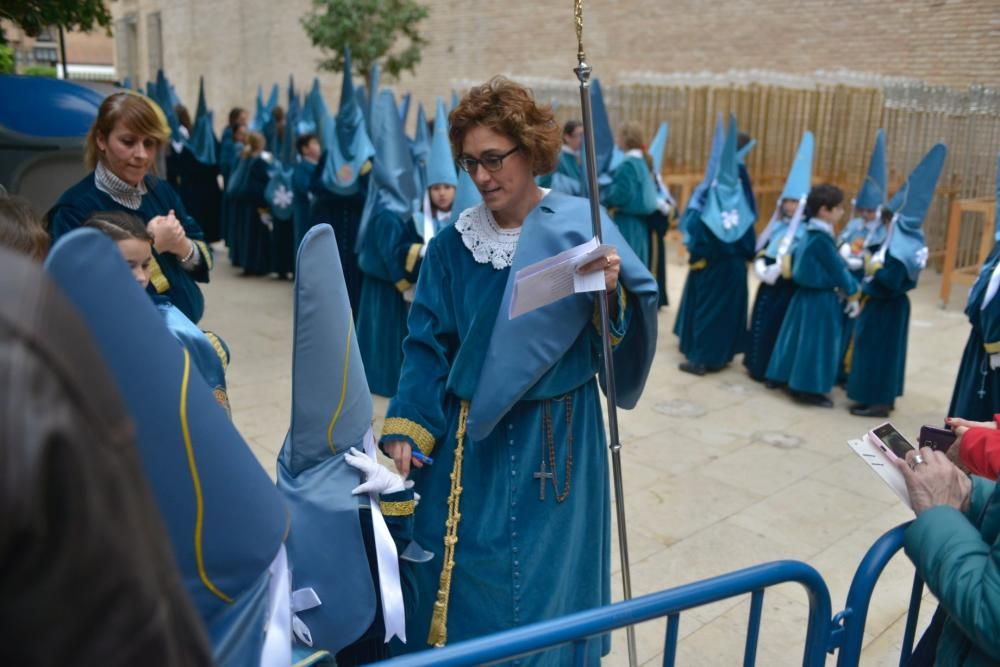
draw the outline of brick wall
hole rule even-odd
[[[1000,0],[733,0],[710,4],[702,0],[585,0],[585,42],[597,75],[611,83],[630,71],[726,71],[732,69],[766,69],[798,74],[840,69],[925,80],[931,83],[962,87],[974,84],[1000,85]],[[164,63],[183,100],[195,104],[198,76],[205,75],[210,105],[221,122],[226,110],[234,104],[250,106],[258,83],[286,82],[290,73],[305,86],[312,80],[318,56],[303,33],[298,19],[307,11],[311,0],[213,0],[119,0],[110,5],[117,19],[131,12],[138,14],[140,72],[148,72],[144,13],[161,11]],[[427,105],[437,93],[447,95],[457,80],[483,80],[495,73],[572,80],[576,49],[571,0],[426,0],[432,14],[423,28],[430,41],[416,76],[405,76],[396,89],[410,90]],[[326,102],[335,105],[339,92],[339,75],[321,75]]]

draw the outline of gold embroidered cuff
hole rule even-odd
[[[392,417],[385,419],[381,440],[390,439],[394,436],[405,436],[411,439],[412,441],[424,455],[430,456],[435,446],[435,439],[428,430],[421,425],[406,418]]]
[[[162,294],[166,292],[170,289],[170,283],[163,273],[161,268],[155,257],[151,257],[150,264],[150,281],[157,293]]]
[[[212,345],[220,360],[223,366],[223,369],[226,370],[230,361],[229,355],[218,336],[210,331],[202,331]]]
[[[193,241],[200,252],[205,263],[208,269],[211,270],[214,265],[214,261],[213,256],[207,244],[203,241]]]
[[[409,289],[414,284],[409,281],[405,279],[401,279],[394,284],[395,288],[401,293],[402,293]]]
[[[371,171],[373,166],[371,160],[364,163],[360,169],[360,175],[364,175]]]
[[[410,516],[414,513],[415,507],[415,500],[393,502],[380,501],[379,505],[381,512],[384,516],[394,517],[401,516]]]
[[[786,254],[781,257],[782,267],[782,277],[787,280],[792,280],[792,257],[790,254]]]
[[[1000,353],[1000,341],[996,341],[998,342],[986,343],[984,345],[984,350],[989,354],[993,354]]]
[[[860,299],[862,295],[862,290],[858,289],[856,292],[848,296],[847,299],[849,301],[856,301]]]
[[[600,305],[595,298],[592,319],[592,323],[599,336],[603,334],[602,325],[600,317]],[[619,285],[617,292],[619,300],[619,318],[623,317],[627,304],[627,291]],[[623,338],[615,334],[613,326],[609,326],[609,331],[613,348],[619,345]]]
[[[404,267],[407,273],[412,273],[420,256],[420,252],[423,245],[422,243],[413,243],[408,252]]]
[[[689,270],[695,271],[697,270],[701,270],[707,267],[708,263],[706,259],[702,259],[690,264],[689,265]]]

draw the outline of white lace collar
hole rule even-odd
[[[644,155],[642,150],[638,149],[631,149],[625,152],[626,157],[633,157],[641,159],[644,159]]]
[[[476,206],[463,211],[455,224],[457,230],[461,235],[464,245],[469,249],[477,263],[490,264],[498,271],[511,266],[522,228],[506,229],[500,227],[484,202]]]

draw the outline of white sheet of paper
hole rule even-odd
[[[871,443],[867,434],[860,439],[848,441],[848,445],[886,484],[900,499],[907,507],[912,508],[903,476],[894,463],[880,448]]]
[[[586,274],[577,273],[577,268],[607,255],[615,248],[611,246],[599,244],[595,237],[591,240],[524,268],[517,272],[508,315],[512,319],[575,293],[602,291],[605,287],[604,274],[602,270],[596,270]]]

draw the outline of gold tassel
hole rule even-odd
[[[460,517],[459,504],[462,488],[462,467],[467,418],[469,407],[469,401],[462,401],[456,434],[456,443],[453,467],[450,477],[451,485],[448,503],[448,515],[444,540],[443,563],[439,583],[439,588],[434,606],[427,643],[435,647],[444,647],[447,641],[447,620],[452,574],[455,563],[454,554],[458,539],[457,534]]]

